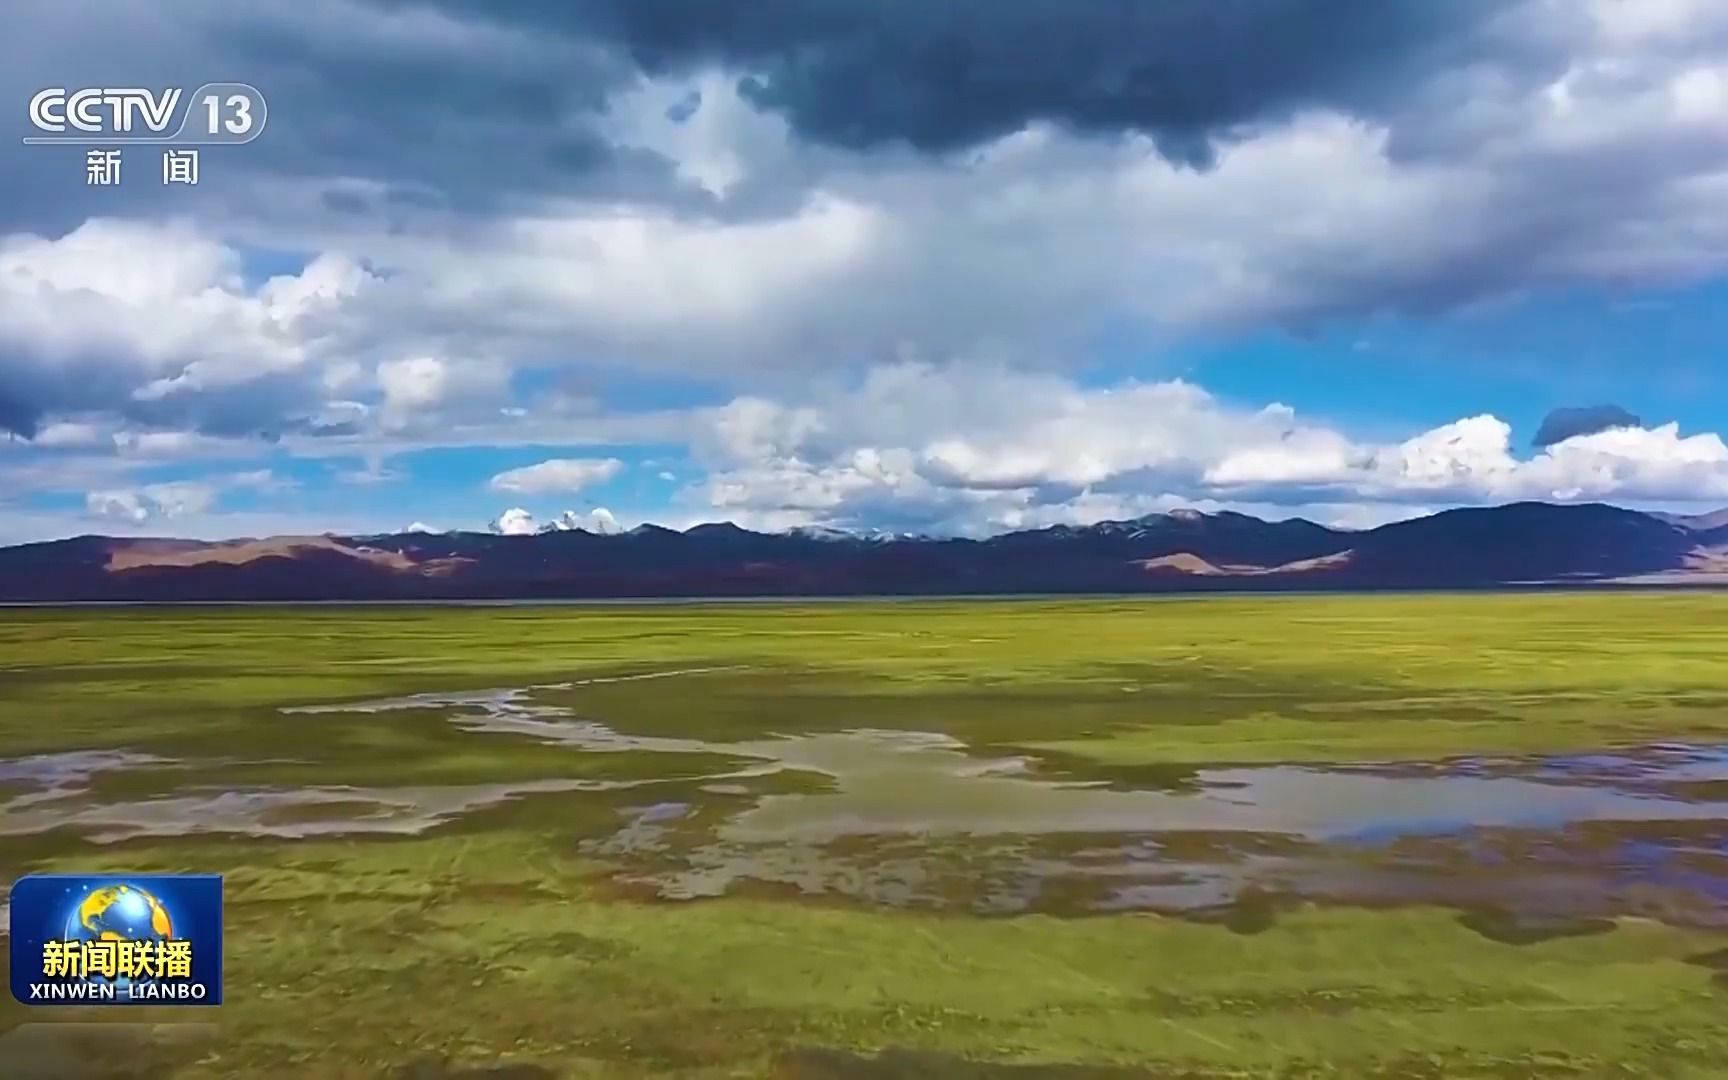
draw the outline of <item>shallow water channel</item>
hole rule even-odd
[[[104,771],[175,767],[165,759],[121,752],[84,752],[0,761],[0,836],[72,827],[94,842],[199,832],[231,832],[288,838],[349,833],[414,834],[475,810],[527,797],[591,798],[603,791],[618,806],[616,826],[576,842],[620,890],[647,898],[677,900],[744,892],[786,893],[882,904],[957,907],[977,912],[1159,910],[1252,923],[1281,904],[1302,901],[1452,904],[1526,927],[1565,929],[1607,916],[1634,914],[1698,925],[1728,925],[1728,748],[1664,744],[1607,754],[1535,758],[1475,758],[1423,763],[1198,768],[1156,786],[1064,773],[1034,756],[976,750],[942,734],[897,730],[796,733],[732,742],[632,735],[576,713],[561,685],[284,709],[285,713],[372,714],[381,723],[402,710],[434,710],[474,736],[526,738],[588,753],[679,754],[713,764],[703,775],[631,780],[558,779],[470,786],[183,789],[155,797],[103,801],[90,793],[91,778]]]

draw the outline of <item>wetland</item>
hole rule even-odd
[[[1271,1076],[1717,1076],[1728,1057],[1728,710],[1728,597],[1653,594],[1522,594],[860,604],[614,607],[8,610],[0,623],[0,878],[37,870],[212,870],[226,876],[228,1000],[198,1032],[150,1008],[94,1025],[53,1010],[0,1009],[0,1047],[41,1076]]]

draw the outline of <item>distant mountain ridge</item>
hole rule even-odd
[[[1688,517],[1634,511],[1601,504],[1561,505],[1527,502],[1487,508],[1457,509],[1361,531],[1336,529],[1299,518],[1271,522],[1240,513],[1180,511],[1085,526],[1060,525],[975,539],[849,533],[820,527],[762,534],[723,522],[678,531],[651,525],[603,534],[569,526],[526,535],[421,531],[359,536],[293,536],[210,541],[93,536],[0,548],[0,601],[393,600],[868,595],[1146,593],[1192,591],[1358,590],[1598,583],[1728,584],[1728,512]]]

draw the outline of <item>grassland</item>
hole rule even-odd
[[[0,837],[0,878],[40,869],[217,870],[228,877],[228,994],[214,1038],[182,1049],[141,1050],[139,1028],[117,1028],[90,1053],[111,1055],[87,1075],[173,1077],[939,1077],[1728,1076],[1728,939],[1701,930],[1624,920],[1607,932],[1513,944],[1477,932],[1453,909],[1302,907],[1262,923],[1210,923],[1145,915],[992,917],[811,901],[766,890],[678,905],[632,898],[607,879],[583,845],[614,828],[629,791],[540,794],[476,811],[417,836],[275,840],[227,835],[147,838],[94,846],[72,829]],[[1662,740],[1728,741],[1728,596],[1547,595],[559,608],[21,609],[0,613],[0,758],[101,748],[156,754],[181,766],[98,774],[90,798],[135,799],[209,786],[453,786],[564,779],[665,779],[675,795],[697,800],[701,770],[680,754],[607,753],[459,729],[438,710],[283,715],[281,706],[722,668],[702,677],[589,682],[569,691],[584,713],[632,735],[735,743],[772,733],[887,728],[946,733],[977,749],[1031,754],[1071,774],[1128,785],[1197,763],[1429,759],[1455,754],[1583,749]],[[74,1076],[30,1030],[0,1038],[0,1059]],[[0,1006],[0,1029],[68,1015]]]

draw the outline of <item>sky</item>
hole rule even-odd
[[[102,0],[12,0],[1,19],[0,88],[15,134],[0,151],[0,544],[92,533],[207,537],[570,526],[600,529],[724,520],[763,530],[809,525],[967,535],[1199,507],[1362,528],[1447,507],[1536,499],[1703,512],[1728,502],[1728,5],[1712,0],[998,0],[302,0],[280,5]],[[216,80],[250,83],[268,102],[267,126],[250,143],[202,147],[197,185],[161,183],[158,147],[126,146],[118,185],[87,185],[82,146],[25,145],[30,97],[45,87],[193,88]]]

